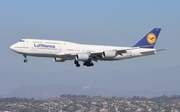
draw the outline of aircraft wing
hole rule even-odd
[[[95,61],[99,60],[103,60],[103,59],[102,55],[104,51],[99,51],[97,52],[90,52],[90,58]],[[118,50],[109,50],[107,51],[112,51],[116,52],[117,55],[123,55],[123,53],[127,53],[127,50],[131,50],[139,48],[140,47],[135,47],[133,48],[126,49]]]
[[[127,53],[127,50],[131,50],[139,48],[140,47],[133,47],[135,48],[130,48],[118,50],[113,49],[111,50],[98,51],[94,51],[82,52],[68,52],[60,53],[56,54],[57,57],[64,58],[72,58],[70,59],[75,58],[76,55],[79,54],[84,54],[89,55],[90,60],[96,61],[101,60],[103,60],[103,55],[102,57],[103,52],[108,51],[116,52],[114,53],[117,55],[123,55],[123,53]]]
[[[149,55],[154,54],[160,51],[166,50],[168,49],[155,49],[153,50],[141,52],[140,53],[144,55]]]

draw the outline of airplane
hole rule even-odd
[[[43,57],[47,57],[51,58],[56,62],[64,62],[67,60],[74,60],[74,65],[75,63],[76,67],[80,67],[79,61],[82,61],[84,66],[91,67],[89,66],[94,66],[94,65],[93,61],[97,62],[98,61],[113,61],[120,60],[129,59],[137,57],[146,56],[155,54],[159,51],[167,50],[165,49],[154,49],[155,44],[158,38],[161,28],[153,28],[153,29],[138,41],[132,46],[130,47],[110,46],[97,45],[93,45],[81,44],[71,42],[54,40],[34,39],[22,39],[18,42],[10,46],[10,49],[15,52],[24,56],[24,63],[28,62],[27,57],[28,56]]]

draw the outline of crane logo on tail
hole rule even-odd
[[[153,44],[156,42],[156,35],[153,33],[149,33],[147,36],[147,42],[152,45]]]

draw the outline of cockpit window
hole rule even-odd
[[[26,42],[24,40],[20,40],[20,42]]]

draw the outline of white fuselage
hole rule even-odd
[[[119,54],[117,55],[113,58],[103,58],[105,59],[100,58],[97,60],[119,60],[136,57],[142,56],[155,54],[156,53],[156,49],[143,48],[127,47],[106,46],[100,45],[92,45],[80,44],[69,42],[63,41],[49,40],[31,39],[24,39],[14,44],[10,47],[13,51],[18,53],[21,54],[29,56],[44,57],[61,58],[65,60],[73,60],[75,55],[79,53],[95,53],[99,52],[115,50],[116,51],[124,50],[124,48],[127,52],[122,54],[122,55]]]

